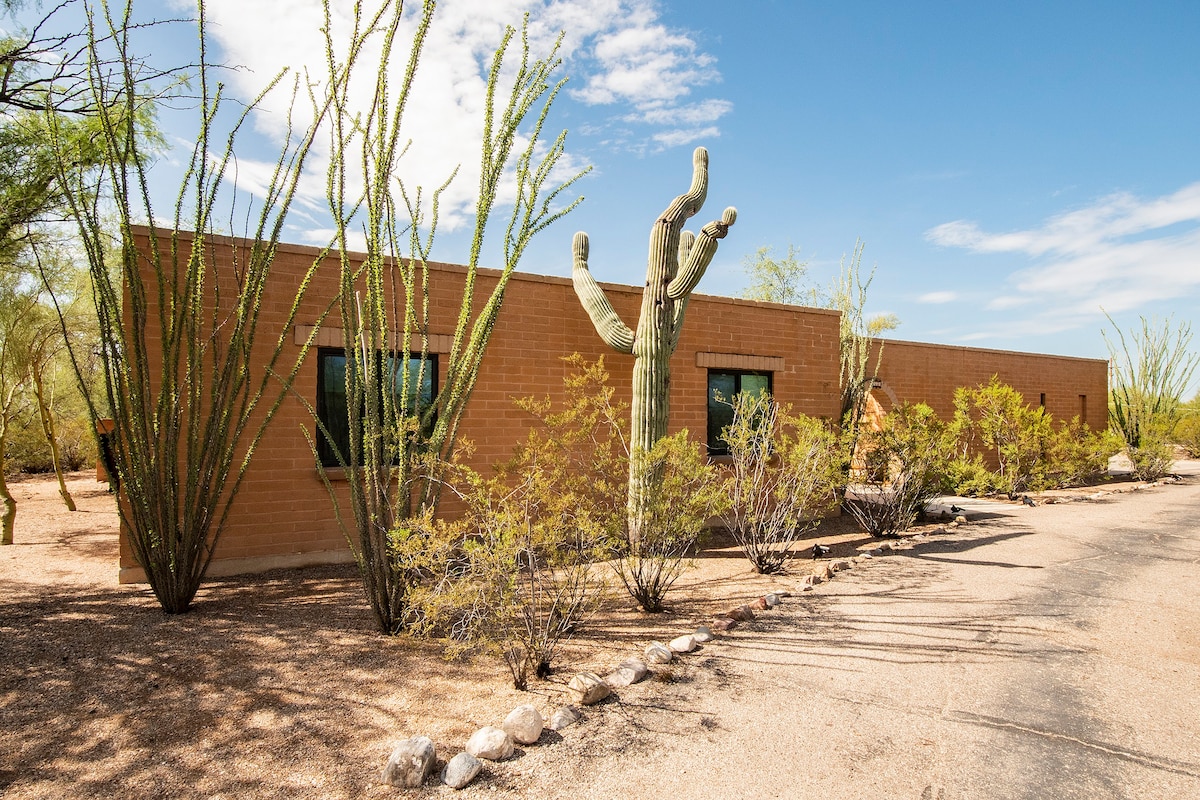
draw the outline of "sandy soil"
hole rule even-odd
[[[578,670],[605,672],[652,641],[686,633],[734,606],[796,582],[813,562],[797,560],[788,576],[757,576],[729,542],[712,542],[669,595],[667,614],[642,615],[625,595],[616,593],[561,655],[551,676],[525,692],[515,691],[502,664],[489,656],[449,662],[435,643],[376,634],[352,567],[323,567],[214,580],[201,590],[191,614],[165,615],[144,586],[117,586],[117,523],[112,496],[88,474],[80,473],[69,482],[80,511],[67,512],[51,479],[31,478],[12,484],[19,506],[15,545],[0,549],[0,796],[6,798],[219,798],[439,796],[522,796],[522,773],[561,749],[563,757],[605,760],[638,745],[636,737],[578,726],[544,736],[535,758],[488,765],[477,782],[460,794],[438,785],[406,794],[375,781],[395,741],[418,734],[433,738],[442,761],[456,754],[475,728],[500,722],[515,705],[532,702],[545,716],[566,701],[565,684]],[[833,557],[848,555],[876,545],[844,519],[825,524],[812,538],[835,546]],[[657,680],[688,680],[679,670],[663,670]],[[635,688],[652,707],[653,681]]]

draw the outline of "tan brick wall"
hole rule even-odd
[[[993,375],[1020,392],[1029,406],[1038,406],[1044,394],[1046,411],[1057,420],[1068,420],[1079,414],[1093,430],[1107,428],[1107,360],[1079,358],[889,340],[883,343],[883,355],[878,375],[899,402],[926,402],[941,416],[948,419],[953,413],[954,390],[960,386],[975,387],[988,382]]]
[[[685,427],[702,441],[706,427],[707,368],[769,369],[777,397],[803,413],[829,418],[838,416],[838,316],[836,312],[697,295],[692,298],[680,343],[672,362],[672,432]],[[527,431],[528,417],[513,406],[512,398],[531,395],[560,397],[567,367],[562,358],[576,352],[591,360],[603,355],[620,399],[628,403],[633,358],[612,351],[600,341],[566,278],[516,274],[511,282],[462,427],[462,436],[474,443],[473,465],[479,470],[506,459]],[[300,399],[287,397],[257,451],[217,550],[214,574],[346,559],[346,544],[315,466],[304,431],[314,432],[313,421]],[[1023,391],[1047,391],[1051,413],[1068,406],[1071,395],[1089,394],[1089,413],[1104,414],[1104,374],[1098,362],[902,343],[888,343],[882,373],[904,399],[924,399],[944,412],[956,385],[980,383],[996,371]],[[298,282],[319,252],[314,248],[283,244],[279,248],[260,323],[265,336],[255,352],[262,360],[281,334],[284,339],[282,368],[294,363],[302,343],[338,290],[338,266],[332,259],[317,271],[292,330],[283,331]],[[433,351],[447,352],[461,294],[464,269],[453,265],[434,265],[431,292]],[[609,298],[627,324],[636,324],[641,288],[606,285]],[[221,287],[227,298],[236,294],[231,272],[235,241],[222,239],[214,248],[222,262]],[[294,392],[314,403],[317,381],[315,356],[299,371]],[[336,310],[318,333],[319,344],[340,345]],[[484,270],[475,288],[480,305],[495,284],[496,273]],[[139,578],[125,541],[120,549],[123,580]],[[145,251],[148,233],[142,230],[138,245]],[[439,360],[441,386],[447,364]]]

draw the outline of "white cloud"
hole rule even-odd
[[[958,298],[957,293],[952,291],[936,291],[923,294],[917,298],[917,302],[924,304],[945,304],[955,302]]]
[[[1086,207],[1055,215],[1036,228],[1000,233],[985,232],[977,223],[960,220],[939,225],[926,232],[926,238],[937,245],[960,248],[978,254],[1008,254],[1025,257],[1030,263],[1007,276],[1014,291],[998,296],[987,305],[992,310],[1005,310],[1027,305],[1035,314],[1030,324],[1043,332],[1065,324],[1074,327],[1096,320],[1102,308],[1112,313],[1135,312],[1152,303],[1175,301],[1190,312],[1196,300],[1186,298],[1200,292],[1200,183],[1193,183],[1160,198],[1140,199],[1128,193],[1111,194]]]
[[[409,188],[424,187],[426,196],[458,167],[458,175],[441,200],[442,227],[463,226],[473,207],[479,180],[479,144],[488,65],[506,24],[519,25],[524,13],[530,13],[530,44],[533,57],[546,54],[561,31],[566,31],[562,49],[570,97],[581,103],[613,105],[611,120],[637,125],[613,140],[626,148],[671,147],[720,134],[715,122],[733,108],[727,100],[692,98],[692,88],[719,80],[715,63],[686,32],[671,29],[659,20],[656,1],[642,0],[441,0],[424,46],[417,82],[406,104],[404,137],[413,142],[397,170]],[[320,0],[208,0],[206,10],[222,61],[242,67],[226,77],[238,97],[253,97],[284,65],[318,79],[326,73]],[[328,144],[319,140],[301,188],[301,199],[315,212],[324,202]],[[283,135],[288,115],[288,92],[279,92],[267,98],[253,119],[256,129],[277,142]],[[406,5],[406,18],[389,62],[393,86],[398,88],[419,4]],[[363,66],[352,92],[355,104],[365,108],[381,56],[377,46],[360,59]],[[346,41],[353,23],[350,3],[330,3],[334,40]],[[562,176],[576,173],[584,161],[570,150],[560,163]],[[520,48],[519,35],[504,64],[510,79]],[[261,174],[270,167],[242,159],[243,173]],[[500,201],[511,202],[516,190],[511,181]],[[545,133],[552,138],[558,132],[552,120]]]

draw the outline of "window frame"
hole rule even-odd
[[[315,411],[319,423],[316,427],[315,441],[318,460],[323,467],[329,469],[338,469],[343,466],[338,460],[337,454],[329,442],[322,428],[331,429],[329,422],[330,412],[326,389],[326,359],[333,358],[347,359],[346,350],[342,347],[329,347],[325,346],[316,348],[316,364],[317,374]],[[410,351],[405,362],[405,367],[413,361],[425,360],[429,377],[429,398],[420,398],[420,388],[418,388],[418,406],[424,401],[432,406],[438,395],[438,356],[435,352],[423,354],[419,351]],[[385,350],[376,351],[379,369],[383,369]],[[397,351],[386,351],[386,355],[391,362],[395,364],[398,355]],[[344,397],[344,365],[342,390]],[[348,450],[343,454],[348,458],[349,454]],[[436,414],[430,423],[436,421]],[[345,434],[349,439],[349,430]],[[348,439],[345,446],[349,447]]]
[[[729,446],[720,440],[720,433],[732,420],[732,407],[729,408],[730,420],[714,433],[713,406],[713,393],[712,380],[714,376],[727,376],[735,378],[735,391],[726,400],[731,403],[734,398],[743,391],[742,378],[747,376],[766,377],[766,391],[769,396],[774,397],[774,371],[764,370],[719,368],[707,368],[706,381],[706,449],[710,458],[729,457]]]

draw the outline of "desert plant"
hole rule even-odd
[[[1192,414],[1181,419],[1175,427],[1173,441],[1183,449],[1190,458],[1200,458],[1200,415]]]
[[[1170,319],[1158,322],[1141,317],[1141,327],[1127,336],[1109,316],[1116,335],[1115,341],[1105,332],[1104,337],[1110,353],[1110,387],[1109,406],[1111,423],[1124,439],[1126,452],[1133,465],[1135,478],[1152,480],[1169,473],[1172,463],[1172,452],[1169,444],[1175,426],[1182,415],[1181,398],[1200,363],[1200,355],[1188,352],[1192,335],[1189,323],[1180,323],[1176,328]]]
[[[557,43],[545,58],[531,59],[526,29],[522,29],[518,64],[510,71],[506,63],[517,31],[509,26],[491,60],[485,97],[479,187],[474,214],[474,229],[450,351],[439,356],[440,389],[428,402],[412,402],[434,370],[431,354],[430,256],[437,225],[439,189],[432,194],[432,219],[423,220],[420,188],[412,196],[400,182],[401,207],[395,196],[397,163],[405,147],[402,126],[405,103],[435,6],[428,0],[411,44],[407,70],[396,97],[388,93],[387,64],[399,29],[401,3],[383,29],[383,54],[374,100],[363,116],[352,112],[347,85],[337,95],[329,199],[341,264],[339,305],[345,354],[345,391],[349,451],[336,453],[349,489],[349,510],[336,512],[359,567],[367,597],[381,631],[399,634],[413,618],[409,592],[417,579],[389,554],[389,532],[436,512],[445,480],[440,471],[455,460],[459,428],[510,279],[532,237],[575,208],[580,199],[560,205],[559,197],[582,173],[557,184],[557,165],[565,146],[565,131],[547,146],[541,133],[563,81],[552,82],[561,64]],[[480,308],[476,290],[484,237],[505,182],[515,176],[517,193],[504,235],[503,261],[498,279]],[[350,165],[362,164],[365,190],[361,201],[347,190]],[[360,260],[351,249],[358,214],[365,234],[365,258]],[[512,90],[504,99],[501,86],[511,78]],[[366,31],[379,24],[368,20]],[[327,481],[336,506],[336,493]]]
[[[989,478],[990,490],[1011,494],[1046,488],[1047,480],[1045,455],[1052,435],[1051,420],[1042,408],[1030,408],[1020,393],[993,376],[988,383],[974,388],[961,387],[955,391],[955,415],[952,427],[960,442],[961,458],[970,459],[980,451],[992,454],[998,466]]]
[[[463,465],[455,467],[458,491],[468,509],[460,523],[435,531],[426,523],[420,533],[407,528],[392,532],[398,558],[411,568],[426,568],[420,563],[431,551],[445,556],[418,595],[427,627],[447,629],[452,638],[466,646],[483,646],[500,652],[509,668],[516,688],[525,689],[532,675],[545,676],[561,642],[572,635],[596,606],[604,587],[596,565],[608,558],[623,538],[623,482],[616,477],[624,472],[625,462],[620,405],[615,405],[602,360],[589,364],[576,355],[567,360],[575,369],[565,380],[565,401],[558,407],[548,398],[522,398],[516,404],[531,414],[535,424],[510,461],[498,467],[496,475],[486,480]],[[447,550],[447,531],[459,541]]]
[[[943,491],[954,447],[949,425],[938,418],[931,408],[924,404],[898,406],[885,416],[878,430],[868,429],[862,431],[858,453],[861,468],[853,473],[846,494],[846,507],[867,532],[876,537],[893,536],[908,529],[923,512],[927,503]]]
[[[169,613],[186,612],[203,579],[258,444],[300,366],[304,348],[289,367],[282,354],[291,347],[291,329],[303,290],[322,256],[315,259],[273,343],[257,323],[270,280],[277,244],[314,140],[338,91],[353,71],[364,33],[336,65],[321,89],[303,84],[311,103],[309,126],[286,136],[272,174],[246,218],[251,229],[246,245],[233,245],[213,233],[223,222],[220,207],[239,194],[232,182],[238,133],[260,101],[284,82],[278,74],[256,100],[242,107],[223,136],[217,128],[229,105],[208,61],[205,8],[198,5],[198,55],[195,70],[195,142],[169,222],[172,232],[163,233],[149,176],[155,152],[142,132],[152,86],[130,42],[138,26],[131,19],[131,9],[89,8],[85,48],[90,108],[94,111],[97,134],[89,144],[102,152],[98,169],[80,170],[74,144],[56,115],[47,115],[49,137],[56,151],[56,182],[78,230],[87,259],[98,321],[104,376],[102,392],[88,391],[84,365],[90,354],[72,346],[71,357],[93,418],[108,410],[115,422],[112,453],[122,495],[118,510],[133,553],[163,609]],[[133,226],[140,221],[149,225],[148,249],[138,252]],[[292,85],[293,102],[302,93],[299,78]]]
[[[722,434],[729,448],[728,476],[724,484],[730,501],[723,518],[724,523],[758,573],[775,573],[784,568],[800,535],[818,524],[821,512],[834,502],[834,491],[841,481],[842,443],[839,436],[818,419],[792,413],[765,393],[742,392],[732,399],[733,421]]]
[[[646,280],[636,334],[621,320],[589,269],[589,239],[585,232],[576,233],[573,243],[573,282],[575,291],[602,339],[615,350],[634,356],[628,500],[628,536],[635,549],[655,505],[659,478],[658,463],[650,457],[657,442],[667,435],[669,414],[670,359],[678,343],[690,294],[701,279],[719,245],[736,219],[736,209],[726,207],[721,219],[706,224],[697,236],[682,229],[685,222],[699,211],[706,199],[708,184],[708,153],[702,146],[694,151],[691,189],[677,197],[657,219],[652,228]]]
[[[1050,488],[1064,488],[1094,484],[1107,476],[1110,458],[1122,449],[1122,441],[1119,435],[1109,429],[1093,431],[1077,416],[1068,422],[1055,428],[1049,440],[1045,455],[1047,482]]]
[[[684,569],[687,555],[697,544],[707,520],[723,512],[729,500],[714,469],[701,454],[697,444],[689,440],[687,429],[663,438],[642,459],[647,468],[654,470],[657,477],[652,493],[644,498],[641,537],[629,546],[628,552],[614,561],[614,567],[624,587],[646,612],[656,613],[664,610],[663,599]]]

